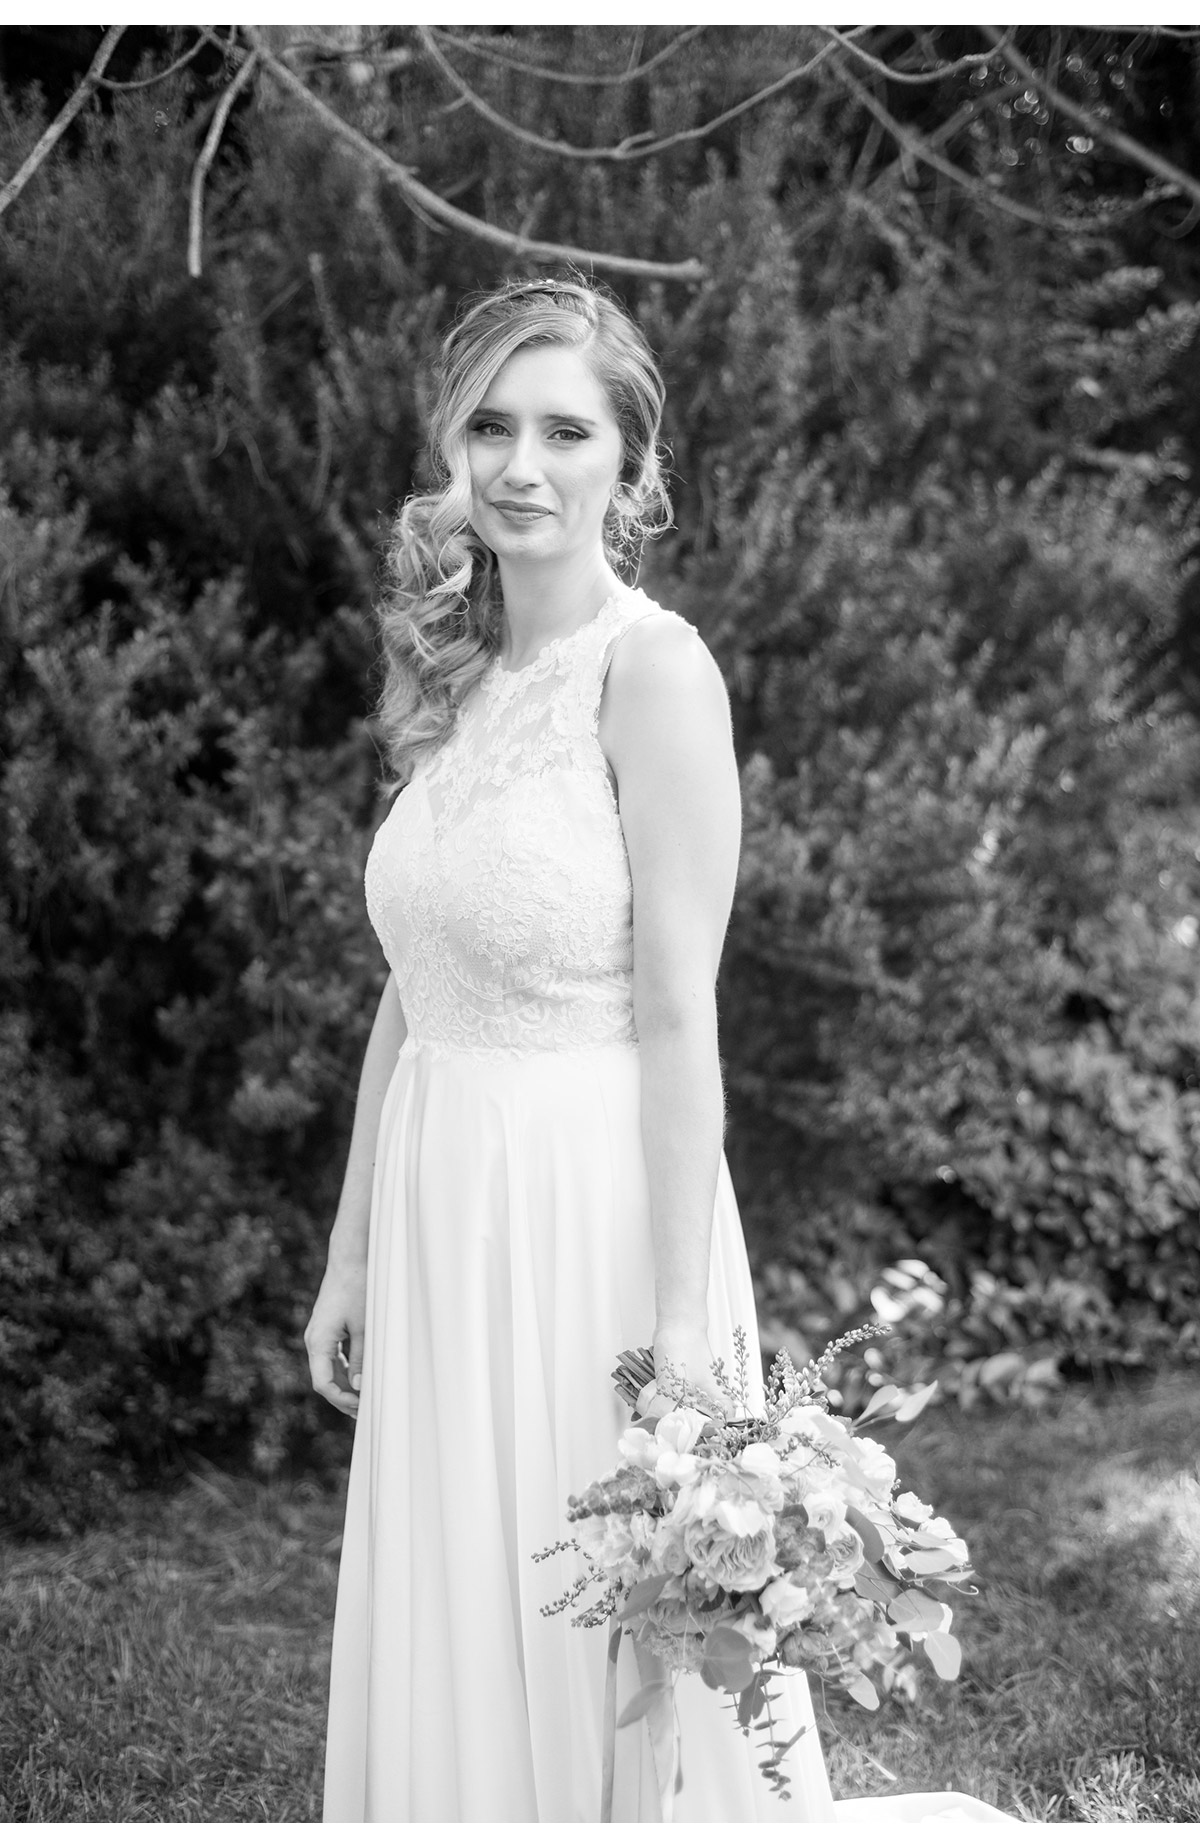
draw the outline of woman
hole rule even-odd
[[[573,1578],[567,1554],[536,1565],[531,1555],[563,1535],[566,1496],[611,1466],[626,1416],[608,1381],[618,1349],[645,1344],[703,1386],[737,1326],[756,1327],[747,1258],[724,1160],[714,987],[739,855],[738,785],[726,695],[712,657],[689,625],[623,584],[620,574],[669,515],[657,444],[663,386],[641,333],[613,301],[580,282],[511,284],[478,302],[446,340],[430,445],[439,483],[401,510],[391,556],[382,719],[400,791],[367,864],[368,907],[391,967],[365,1057],[345,1182],[307,1340],[315,1389],[357,1420],[333,1649],[325,1817],[326,1821],[598,1821],[606,1639],[541,1611]],[[771,1794],[725,1703],[692,1677],[679,1684],[682,1786],[674,1813],[679,1821],[829,1821],[834,1813],[803,1676],[790,1677],[784,1724],[808,1729],[792,1752],[790,1802]],[[618,1733],[614,1821],[659,1820],[658,1787],[645,1726]],[[624,1651],[622,1699],[637,1688],[637,1662]]]

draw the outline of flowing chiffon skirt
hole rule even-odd
[[[609,1379],[619,1349],[648,1343],[654,1322],[654,1277],[640,1120],[640,1068],[637,1048],[619,1046],[493,1062],[467,1055],[399,1061],[382,1113],[372,1212],[364,1374],[350,1479],[334,1638],[326,1780],[325,1821],[595,1822],[599,1819],[606,1629],[573,1629],[569,1616],[541,1614],[576,1575],[571,1552],[535,1564],[532,1553],[569,1534],[565,1498],[614,1465],[628,1416]],[[683,1786],[674,1808],[678,1821],[829,1821],[831,1798],[804,1677],[794,1675],[778,1713],[789,1734],[810,1728],[792,1751],[790,1802],[772,1795],[725,1699],[688,1676],[678,1686]],[[730,1356],[733,1327],[756,1333],[753,1293],[732,1189],[723,1161],[715,1209],[709,1307],[713,1350]],[[647,1728],[641,1723],[618,1732],[613,1821],[658,1821],[659,1803]],[[623,1646],[620,1701],[639,1686],[632,1647]]]
[[[637,1048],[619,1046],[493,1062],[467,1055],[400,1059],[382,1111],[372,1210],[364,1374],[350,1477],[333,1646],[324,1815],[325,1821],[598,1822],[607,1628],[581,1629],[542,1611],[576,1576],[570,1551],[536,1564],[533,1553],[570,1533],[565,1498],[614,1465],[617,1440],[629,1419],[609,1380],[618,1350],[648,1343],[655,1313]],[[789,1754],[790,1798],[783,1801],[760,1777],[756,1744],[737,1729],[729,1700],[687,1675],[677,1685],[682,1783],[673,1814],[678,1822],[833,1822],[836,1818],[805,1677],[793,1673],[775,1706],[786,1737],[808,1727]],[[757,1355],[753,1291],[731,1183],[722,1160],[715,1208],[709,1302],[712,1348],[731,1358],[733,1328],[743,1326]],[[647,1727],[641,1722],[617,1732],[613,1821],[662,1820]],[[857,1821],[913,1818],[972,1801],[945,1795],[845,1806]],[[620,1704],[640,1685],[629,1640],[621,1648]]]

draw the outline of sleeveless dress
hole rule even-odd
[[[607,1634],[541,1612],[575,1577],[569,1552],[535,1564],[532,1554],[568,1534],[566,1497],[614,1465],[628,1417],[609,1380],[618,1350],[649,1343],[654,1323],[654,1280],[631,988],[631,881],[612,781],[596,735],[604,673],[620,636],[657,607],[639,591],[621,591],[591,621],[513,673],[494,662],[462,708],[454,731],[402,791],[376,837],[366,869],[367,906],[397,982],[408,1032],[382,1109],[372,1203],[364,1367],[348,1494],[333,1643],[324,1814],[326,1822],[598,1822]],[[677,1684],[682,1782],[673,1813],[679,1822],[829,1822],[835,1815],[805,1678],[794,1674],[779,1713],[788,1735],[809,1728],[790,1752],[791,1800],[772,1794],[726,1700],[689,1675]],[[731,1357],[734,1326],[757,1331],[750,1274],[730,1179],[722,1158],[714,1212],[709,1304],[712,1349]],[[617,1732],[613,1821],[661,1820],[648,1728],[642,1722]],[[618,1671],[622,1705],[640,1683],[628,1641]]]

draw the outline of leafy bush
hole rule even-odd
[[[98,550],[83,538],[88,510],[45,503],[25,514],[0,506],[8,573],[0,630],[6,673],[0,732],[2,825],[0,939],[0,1055],[5,1181],[0,1193],[4,1318],[0,1335],[0,1487],[7,1516],[55,1526],[96,1505],[108,1472],[160,1467],[186,1442],[240,1443],[264,1467],[317,1425],[305,1397],[298,1336],[319,1271],[313,1232],[335,1203],[337,1157],[379,970],[358,897],[373,757],[357,738],[331,751],[279,744],[290,696],[305,699],[319,663],[268,632],[248,638],[238,582],[213,583],[184,613],[169,580],[120,566],[128,602],[87,610],[82,581]]]
[[[1198,741],[1169,674],[1186,524],[1174,451],[1157,442],[1171,381],[1199,321],[1107,237],[1063,241],[965,220],[932,233],[904,200],[866,201],[843,96],[817,89],[811,112],[782,103],[650,165],[561,169],[492,136],[469,110],[444,114],[431,72],[401,64],[362,90],[329,73],[338,106],[467,203],[547,236],[662,255],[701,250],[710,275],[700,292],[630,286],[667,373],[680,528],[647,562],[647,587],[699,624],[727,670],[744,768],[747,843],[721,987],[733,1164],[769,1315],[817,1339],[871,1312],[870,1290],[899,1258],[927,1264],[944,1285],[935,1315],[908,1318],[911,1371],[948,1352],[963,1379],[1015,1380],[1009,1355],[1081,1366],[1154,1354],[1194,1338],[1197,1000],[1186,923],[1200,914],[1193,843]],[[456,301],[504,267],[471,245],[435,235],[271,91],[245,97],[210,180],[203,279],[185,274],[187,184],[208,93],[187,74],[96,107],[5,216],[0,245],[0,1412],[5,1513],[47,1527],[84,1519],[108,1490],[197,1446],[265,1468],[346,1440],[308,1395],[298,1343],[340,1174],[360,1052],[383,969],[361,907],[361,867],[378,804],[367,711],[374,553],[384,519],[419,467],[421,368]],[[579,144],[698,122],[710,111],[708,49],[696,45],[628,88],[557,94],[557,129]],[[776,65],[777,41],[746,28],[723,34],[731,77],[751,88]],[[23,100],[0,116],[0,167],[14,170],[42,120]],[[603,29],[550,30],[549,60],[612,60]],[[531,80],[488,65],[477,82],[501,102]]]

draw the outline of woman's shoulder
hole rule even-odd
[[[603,704],[606,734],[616,737],[629,726],[640,732],[644,728],[671,733],[715,725],[723,732],[729,728],[729,705],[726,687],[714,657],[693,625],[680,615],[643,597],[641,613],[621,631],[612,652],[605,684]]]
[[[612,646],[607,680],[617,695],[625,688],[652,692],[658,686],[664,691],[694,683],[722,682],[714,657],[694,626],[682,615],[661,605],[639,590],[631,594],[626,621]]]

